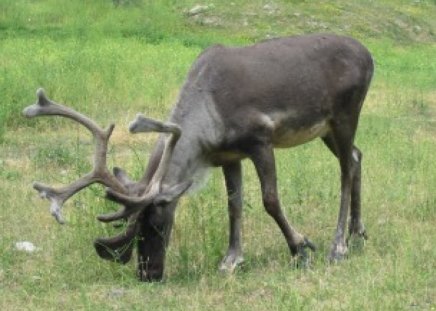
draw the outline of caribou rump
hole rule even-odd
[[[308,142],[319,137],[338,159],[341,173],[341,195],[338,221],[329,257],[333,262],[342,259],[347,253],[346,231],[348,212],[350,206],[349,235],[365,238],[365,231],[361,218],[360,190],[362,153],[354,144],[359,115],[373,74],[373,60],[367,49],[352,38],[327,34],[317,34],[272,39],[244,47],[213,46],[205,50],[194,63],[182,88],[168,121],[163,123],[140,115],[129,125],[130,132],[161,132],[143,177],[137,182],[131,180],[121,168],[115,168],[110,172],[106,164],[107,147],[114,125],[102,130],[94,121],[70,108],[58,104],[47,98],[42,89],[37,90],[37,102],[23,110],[24,116],[58,115],[70,118],[86,127],[94,135],[96,147],[93,170],[68,186],[56,188],[35,182],[34,188],[51,201],[51,213],[62,223],[61,208],[63,203],[75,193],[95,182],[107,186],[106,197],[123,207],[116,213],[98,216],[99,221],[109,222],[121,219],[127,219],[125,230],[114,238],[96,238],[94,245],[99,257],[124,263],[130,260],[134,245],[137,245],[138,277],[144,281],[162,280],[166,248],[170,237],[176,206],[179,199],[191,186],[199,172],[209,167],[222,167],[228,196],[229,228],[229,246],[219,268],[224,271],[231,271],[243,261],[241,243],[242,187],[241,160],[248,158],[253,162],[260,182],[263,204],[267,212],[275,221],[283,233],[291,254],[303,259],[307,257],[307,249],[315,250],[314,244],[290,225],[282,210],[278,195],[274,148],[288,148]]]

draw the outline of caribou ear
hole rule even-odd
[[[154,198],[153,203],[156,205],[167,204],[172,202],[177,199],[185,193],[192,184],[192,180],[190,180],[175,185],[167,188],[163,187],[162,191]]]

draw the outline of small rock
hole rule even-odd
[[[37,250],[37,247],[32,243],[28,241],[21,241],[15,243],[15,247],[18,251],[22,251],[26,252],[31,253]]]
[[[187,15],[192,16],[194,16],[205,12],[209,10],[210,8],[209,6],[205,5],[195,5],[194,7],[187,11]]]

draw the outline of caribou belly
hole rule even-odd
[[[328,124],[326,120],[324,120],[311,126],[306,128],[294,129],[278,129],[274,131],[273,138],[273,143],[274,147],[281,148],[287,148],[303,144],[315,138],[324,136],[330,129]]]

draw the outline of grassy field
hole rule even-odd
[[[359,1],[208,1],[206,11],[194,17],[186,13],[197,1],[148,1],[134,0],[60,1],[0,0],[0,186],[0,310],[392,310],[436,310],[436,193],[436,5],[434,1],[405,0]],[[165,282],[152,284],[139,283],[134,276],[134,262],[124,266],[100,260],[92,247],[93,238],[114,233],[116,229],[98,222],[95,216],[116,207],[103,199],[103,190],[98,185],[83,191],[68,202],[65,209],[66,225],[58,226],[47,211],[48,203],[40,199],[30,186],[34,180],[55,184],[68,183],[89,169],[92,150],[90,135],[75,124],[59,118],[28,120],[21,117],[21,109],[35,101],[35,90],[42,85],[51,98],[86,113],[103,126],[115,121],[117,125],[110,150],[110,166],[122,166],[135,178],[141,177],[156,135],[129,136],[126,126],[138,111],[163,120],[173,103],[190,65],[203,48],[213,43],[246,44],[268,37],[312,32],[332,32],[350,35],[359,39],[369,48],[375,58],[376,74],[362,112],[356,143],[363,152],[363,217],[369,236],[365,245],[352,248],[348,259],[336,265],[329,265],[326,260],[335,227],[339,203],[339,164],[319,140],[291,150],[277,151],[280,194],[287,216],[296,227],[314,241],[318,248],[308,269],[294,269],[284,239],[276,226],[263,210],[258,183],[251,162],[244,163],[244,206],[243,245],[246,263],[232,275],[221,275],[216,271],[227,245],[227,212],[223,179],[219,170],[213,170],[205,187],[199,192],[183,199],[179,205],[168,255]],[[33,253],[20,252],[14,247],[18,241],[31,241],[39,248]]]

